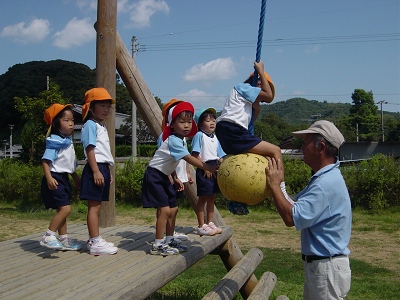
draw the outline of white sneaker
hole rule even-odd
[[[174,231],[173,237],[175,240],[186,241],[188,238],[186,234],[185,236],[185,234]]]
[[[222,229],[216,226],[213,222],[209,222],[208,226],[215,231],[216,234],[218,234],[222,233]]]
[[[215,235],[216,232],[212,229],[211,228],[209,225],[205,224],[203,224],[203,225],[200,229],[198,226],[197,230],[197,234],[201,236],[204,235],[208,236],[212,236]]]
[[[113,245],[115,244],[106,242],[104,239],[98,240],[89,239],[88,243],[90,255],[110,255],[114,254],[118,252],[118,248]]]
[[[87,241],[87,250],[90,251],[91,244],[90,241],[91,240],[90,237]],[[107,243],[110,247],[114,247],[115,246],[114,243],[110,242],[107,242]],[[101,241],[106,242],[102,237],[98,237],[100,238],[97,240]]]

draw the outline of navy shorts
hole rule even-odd
[[[219,142],[223,150],[227,154],[240,154],[248,152],[252,148],[258,144],[263,141],[260,138],[253,135],[245,128],[237,124],[225,121],[221,121],[217,123],[215,132]]]
[[[151,167],[147,167],[144,176],[142,184],[142,206],[145,208],[156,208],[169,206],[171,208],[177,207],[176,193],[173,186],[170,181],[169,177],[160,171],[156,169]]]
[[[57,189],[53,190],[49,190],[45,176],[43,176],[41,184],[41,194],[45,208],[48,209],[56,209],[60,207],[70,205],[70,200],[72,196],[72,189],[69,180],[68,173],[59,173],[51,172],[52,177],[57,180],[58,184]]]
[[[104,186],[100,186],[96,185],[94,181],[93,172],[89,164],[90,163],[86,163],[83,170],[81,178],[81,184],[80,199],[85,200],[105,201],[109,201],[110,184],[111,180],[111,174],[109,168],[109,163],[98,163],[98,167],[104,178]]]
[[[204,175],[205,171],[197,167],[196,172],[197,196],[210,196],[214,194],[220,193],[220,190],[218,186],[217,179],[216,177],[212,176],[211,179],[207,179]],[[211,160],[206,162],[207,165],[215,166],[218,165],[218,160]]]

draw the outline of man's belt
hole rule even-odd
[[[306,255],[302,254],[302,260],[308,262],[306,263],[310,263],[317,260],[329,259],[329,258],[333,257],[346,256],[343,254],[338,254],[331,256],[324,256],[310,255]]]

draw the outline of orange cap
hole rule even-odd
[[[275,90],[274,85],[271,78],[268,73],[264,72],[264,74],[270,86],[272,93],[272,99],[274,98],[275,94]],[[253,71],[250,75],[250,76],[254,76],[254,72]]]
[[[178,104],[179,103],[184,102],[183,100],[179,100],[174,98],[175,99],[172,99],[168,102],[163,105],[162,112],[162,118],[163,116],[162,123],[162,130],[164,130],[168,122],[167,119],[167,113],[170,108]]]
[[[91,101],[111,101],[112,105],[116,103],[116,100],[112,98],[106,89],[101,87],[97,87],[99,88],[93,88],[89,90],[85,93],[85,103],[82,107],[82,120],[86,120],[85,119],[89,111]]]
[[[50,126],[46,134],[46,138],[47,137],[50,135],[52,123],[54,119],[64,108],[68,107],[72,108],[72,105],[70,104],[63,105],[58,103],[55,103],[45,110],[44,117],[45,122]]]

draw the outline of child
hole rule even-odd
[[[194,108],[189,102],[181,102],[170,109],[168,113],[168,122],[162,134],[163,143],[156,151],[145,172],[142,185],[142,200],[144,208],[157,208],[156,217],[157,215],[155,241],[150,252],[153,255],[174,255],[187,250],[187,247],[179,244],[173,237],[177,212],[178,210],[175,191],[170,181],[169,176],[175,171],[176,167],[181,159],[199,168],[202,168],[214,173],[217,168],[208,165],[191,156],[183,142],[184,137],[191,137],[197,132],[197,128],[196,124],[193,120]],[[166,238],[164,242],[164,233],[166,233]]]
[[[46,209],[56,209],[56,215],[53,217],[47,230],[40,241],[40,245],[51,249],[64,250],[80,250],[83,245],[73,242],[68,236],[66,219],[71,211],[70,199],[72,195],[72,191],[68,176],[69,173],[73,179],[76,187],[80,187],[80,180],[76,172],[76,158],[73,144],[70,137],[74,131],[74,119],[72,109],[70,104],[64,105],[55,103],[45,110],[44,119],[46,123],[50,126],[46,135],[46,149],[42,158],[42,165],[44,174],[41,185],[41,192],[44,203]],[[58,240],[56,236],[57,230],[59,235]]]
[[[183,199],[184,195],[184,183],[188,182],[190,185],[194,182],[191,176],[189,165],[185,160],[180,160],[178,165],[175,170],[175,171],[172,175],[171,182],[174,186],[177,200],[179,199]],[[183,100],[172,99],[163,105],[162,114],[163,119],[162,120],[162,129],[163,131],[168,124],[168,114],[170,109],[174,106],[183,101]],[[174,231],[173,238],[176,240],[184,241],[188,239],[187,235],[179,232]],[[157,148],[161,147],[162,141],[162,132],[157,141]],[[183,142],[187,147],[186,139],[184,137]]]
[[[260,109],[260,102],[264,102],[268,103],[272,102],[275,94],[274,86],[271,79],[268,74],[264,72],[264,65],[261,60],[260,62],[254,62],[254,66],[259,75],[257,87],[252,87],[254,76],[253,72],[244,83],[236,84],[231,91],[225,103],[221,116],[217,118],[216,134],[223,150],[228,154],[239,154],[248,152],[282,160],[281,152],[279,147],[275,145],[262,140],[251,132]],[[248,213],[246,205],[241,203],[231,202],[228,206],[230,211],[236,214]],[[284,181],[280,187],[285,190]]]
[[[106,119],[110,112],[111,104],[117,103],[104,88],[94,88],[89,90],[85,94],[85,103],[82,107],[82,117],[84,124],[81,134],[81,139],[87,161],[82,173],[81,188],[81,193],[80,198],[88,201],[87,223],[89,235],[89,239],[87,242],[87,247],[91,255],[115,254],[119,249],[112,243],[106,242],[99,234],[99,214],[102,201],[108,201],[110,185],[112,179],[109,167],[115,163],[111,153],[109,139],[106,127],[100,123]]]
[[[195,120],[200,130],[196,134],[192,140],[192,155],[208,165],[216,166],[222,162],[222,158],[225,154],[222,149],[214,133],[216,125],[216,110],[213,108],[206,108],[195,114]],[[207,171],[200,169],[196,169],[196,177],[198,201],[196,209],[196,213],[198,221],[197,233],[200,235],[213,235],[217,233],[221,233],[222,229],[217,227],[213,222],[215,194],[220,192],[215,175]],[[205,213],[204,215],[205,204],[207,204],[207,221],[205,224]]]

